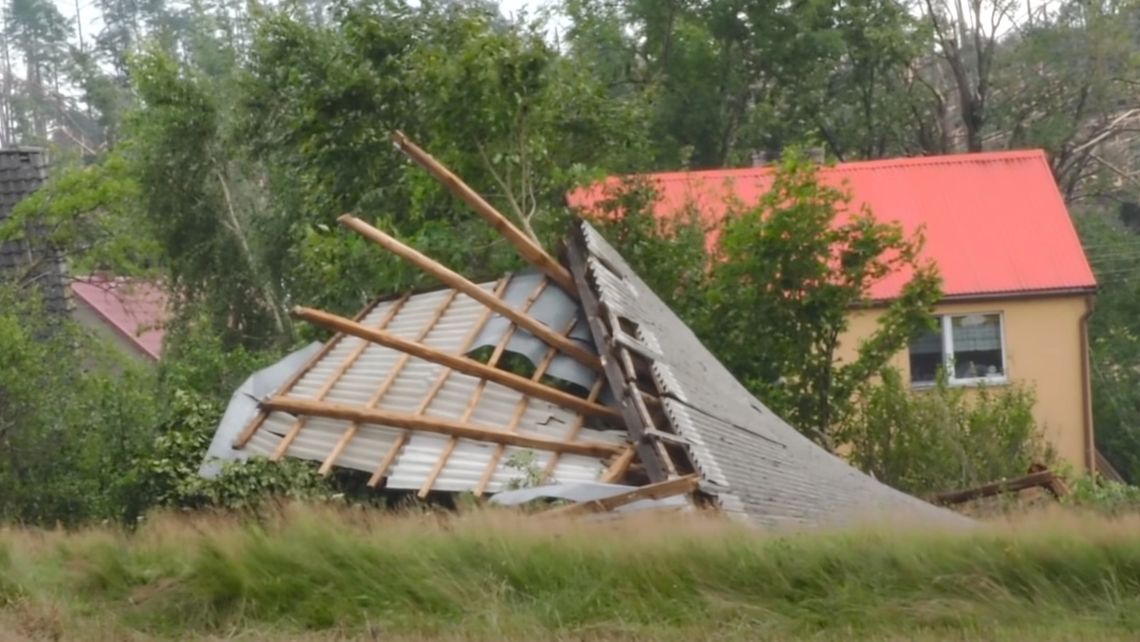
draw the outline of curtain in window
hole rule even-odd
[[[1000,325],[999,317],[995,315],[979,316],[972,315],[964,317],[956,317],[952,319],[952,335],[954,352],[966,352],[999,351],[1001,347]]]
[[[914,354],[940,354],[942,351],[942,340],[940,332],[925,332],[910,344],[910,352]]]

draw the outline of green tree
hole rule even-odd
[[[1080,231],[1099,284],[1099,290],[1089,328],[1090,353],[1096,445],[1119,472],[1134,481],[1140,478],[1140,371],[1136,368],[1140,360],[1140,329],[1136,325],[1140,312],[1140,254],[1137,250],[1138,235],[1102,210],[1094,209],[1083,213],[1078,219]]]
[[[50,0],[11,0],[4,12],[4,35],[6,45],[22,55],[25,73],[23,100],[13,102],[14,120],[25,142],[46,141],[49,122],[59,119],[62,67],[68,54],[68,39],[70,28],[68,22]]]
[[[898,224],[878,222],[868,207],[853,208],[849,191],[821,184],[816,166],[794,153],[786,155],[774,175],[772,186],[757,206],[728,216],[713,258],[702,336],[735,374],[786,419],[827,448],[837,445],[835,438],[860,387],[877,374],[930,320],[934,303],[940,298],[940,282],[935,265],[921,258],[922,236],[908,237]],[[898,296],[887,304],[874,332],[860,343],[855,361],[838,363],[839,341],[848,327],[851,311],[870,303],[872,286],[898,272],[911,274]]]
[[[922,235],[908,237],[898,224],[878,222],[867,207],[853,208],[849,192],[820,183],[817,167],[794,151],[786,155],[774,173],[772,187],[754,207],[729,202],[730,213],[715,231],[719,235],[710,255],[698,251],[708,230],[701,229],[699,210],[662,227],[656,220],[644,192],[629,190],[608,204],[614,208],[641,204],[642,209],[622,210],[623,217],[602,227],[634,265],[691,325],[705,344],[744,384],[783,418],[831,451],[842,441],[842,429],[861,388],[874,379],[917,333],[930,324],[933,305],[940,298],[940,280],[934,265],[921,259]],[[870,304],[873,285],[898,272],[910,274],[898,297],[886,304],[875,331],[859,345],[856,359],[846,364],[838,361],[839,340],[848,328],[850,312]]]
[[[135,462],[148,445],[147,429],[158,415],[151,383],[153,374],[122,360],[65,322],[46,337],[42,331],[42,313],[35,300],[9,287],[0,289],[0,519],[47,524],[75,524],[94,519],[131,520],[145,508],[139,496]]]
[[[994,74],[992,121],[1003,142],[1011,148],[1040,147],[1048,151],[1053,172],[1063,193],[1070,202],[1096,196],[1108,185],[1115,189],[1122,182],[1134,192],[1140,185],[1135,178],[1134,154],[1129,142],[1135,138],[1135,124],[1140,118],[1140,102],[1134,88],[1140,80],[1140,60],[1134,26],[1140,15],[1140,7],[1134,2],[1099,1],[1061,3],[1054,15],[1041,16],[1002,42]]]
[[[135,73],[143,106],[130,123],[130,155],[141,198],[141,210],[160,250],[177,305],[201,305],[210,309],[218,331],[235,344],[268,345],[290,338],[290,328],[277,283],[265,273],[253,227],[258,210],[253,197],[245,198],[244,179],[223,137],[223,120],[210,81],[160,53],[154,52],[140,59]]]

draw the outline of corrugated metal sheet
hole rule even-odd
[[[867,205],[880,221],[898,221],[909,233],[924,227],[926,241],[924,256],[934,260],[940,268],[945,296],[960,297],[1089,289],[1096,287],[1094,277],[1043,151],[1017,151],[846,163],[820,170],[823,183],[852,190],[852,210]],[[726,196],[746,205],[756,204],[772,185],[771,168],[742,169],[651,174],[647,177],[661,193],[655,212],[665,219],[695,205],[708,223],[720,223],[726,211]],[[912,275],[902,270],[874,285],[869,295],[875,299],[893,299]],[[599,203],[616,180],[574,192],[569,199],[572,205],[589,208]]]
[[[640,279],[617,252],[589,225],[581,222],[581,237],[570,242],[582,244],[587,260],[587,275],[592,291],[579,293],[584,301],[595,296],[611,314],[634,322],[639,343],[660,355],[652,362],[653,379],[673,430],[687,442],[686,452],[706,483],[703,488],[715,494],[724,510],[766,525],[794,523],[811,525],[845,523],[873,516],[883,511],[951,524],[965,523],[964,518],[892,489],[851,468],[845,462],[816,446],[754,398],[701,344],[695,335]],[[616,397],[622,398],[621,382],[609,381]]]
[[[361,406],[369,405],[385,380],[394,375],[392,385],[373,407],[405,413],[417,412],[438,378],[447,372],[447,379],[422,412],[427,417],[458,419],[463,417],[482,379],[446,370],[446,368],[355,337],[334,338],[326,353],[288,389],[277,393],[288,398]],[[412,341],[423,335],[421,343],[448,354],[462,353],[487,312],[483,305],[465,295],[445,289],[376,304],[359,321]],[[411,435],[388,471],[387,488],[419,490],[435,468],[449,438],[443,435],[416,432]],[[431,488],[441,491],[471,491],[478,486],[493,458],[496,444],[460,439]],[[364,424],[336,461],[336,465],[373,473],[404,430],[384,425]],[[286,456],[324,462],[352,423],[348,421],[313,417],[304,419],[304,425],[286,452]],[[566,440],[572,425],[580,419],[578,413],[529,396],[515,433]],[[496,383],[486,381],[467,421],[486,426],[507,428],[525,395]],[[252,453],[272,455],[298,418],[283,412],[271,412],[245,448]],[[562,293],[548,287],[531,308],[535,317],[562,331],[579,308]],[[590,457],[562,454],[551,475],[559,482],[594,481],[604,470],[604,462]],[[496,464],[486,491],[494,493],[524,474],[506,465],[512,455],[524,449],[508,447]],[[587,422],[576,440],[620,444],[626,441],[625,431]],[[504,296],[513,292],[510,301],[533,292],[538,281],[527,273],[517,277],[526,287],[505,286]],[[483,333],[471,346],[498,344],[512,325],[497,323],[498,333]],[[554,453],[534,451],[534,466],[544,470]],[[597,374],[589,372],[586,379],[579,368],[573,376],[591,386]],[[543,302],[543,296],[557,297],[565,303]],[[514,335],[525,340],[528,334],[515,328]],[[496,283],[484,283],[480,286],[492,292]]]

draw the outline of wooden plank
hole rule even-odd
[[[275,394],[285,394],[290,390],[322,359],[329,353],[338,342],[344,338],[343,334],[338,333],[331,338],[295,373],[277,390]],[[269,413],[260,408],[258,413],[255,417],[232,444],[233,449],[241,449],[248,443],[264,423]],[[377,306],[387,299],[379,299],[366,306],[357,314],[354,320],[361,320]]]
[[[1057,492],[1054,484],[1055,476],[1052,471],[1044,470],[1013,479],[990,483],[968,489],[939,493],[932,496],[929,501],[936,504],[950,505],[1009,492],[1014,492],[1035,487],[1043,487],[1053,492]]]
[[[578,454],[596,457],[606,457],[619,453],[622,446],[598,442],[565,442],[561,440],[511,433],[495,428],[472,423],[358,406],[281,397],[275,397],[263,403],[269,410],[367,423],[385,425],[494,443],[499,443],[526,448]]]
[[[323,400],[344,374],[357,360],[369,346],[369,342],[361,340],[361,342],[334,371],[317,392],[315,398],[319,401]],[[307,417],[298,417],[293,423],[269,458],[272,461],[279,461],[286,453],[306,423]],[[379,329],[385,329],[410,296],[406,294],[391,305],[378,324]]]
[[[418,164],[445,186],[456,196],[465,202],[507,239],[525,259],[540,270],[568,293],[575,297],[575,285],[569,271],[551,256],[533,239],[520,230],[476,192],[445,166],[410,140],[401,131],[394,131],[391,136],[393,143],[406,155]]]
[[[487,366],[467,357],[447,354],[419,343],[407,340],[387,332],[368,328],[348,319],[314,309],[296,307],[292,313],[299,318],[341,332],[369,340],[475,377],[485,378],[523,393],[587,414],[613,419],[619,416],[613,409],[538,383],[510,372]]]
[[[359,431],[359,424],[353,421],[324,461],[318,471],[321,475],[326,476],[331,473],[332,467],[351,441]],[[402,354],[377,390],[365,405],[369,407],[375,407],[395,382],[410,358],[408,354]],[[450,307],[458,295],[458,291],[451,290],[440,305],[436,309],[428,321],[420,330],[415,337],[418,342],[424,340]]]
[[[580,226],[567,244],[567,253],[572,273],[578,286],[579,295],[599,354],[606,356],[602,361],[606,380],[615,398],[620,405],[623,422],[638,453],[638,457],[651,481],[660,482],[668,479],[656,447],[643,434],[646,427],[629,397],[632,393],[627,386],[621,366],[614,354],[610,331],[605,321],[601,304],[590,285],[584,238]]]
[[[450,457],[458,445],[459,440],[455,437],[450,437],[447,442],[436,463],[419,490],[418,497],[423,500],[427,497]],[[496,367],[514,334],[516,326],[512,325],[508,328],[488,359],[487,366]],[[471,418],[486,387],[488,380],[480,379],[475,388],[460,419],[465,422]],[[534,289],[523,304],[523,311],[529,310],[547,286],[548,280],[544,277]]]
[[[576,515],[586,513],[605,512],[640,500],[651,499],[657,500],[693,492],[699,487],[700,477],[697,473],[688,475],[636,488],[630,491],[599,500],[578,503],[549,510],[542,513],[543,516],[561,516]]]
[[[499,462],[505,451],[505,446],[499,445],[492,454],[482,476],[473,493],[476,497],[480,497],[484,494],[497,467]],[[525,396],[517,403],[507,427],[508,432],[516,431],[529,405],[529,398]],[[536,382],[540,381],[557,355],[557,351],[552,349],[547,351],[543,359],[537,366],[531,380]],[[563,334],[569,335],[577,322],[576,318],[571,320]],[[576,424],[582,418],[580,414],[575,419]],[[596,402],[596,398],[587,398],[587,401]],[[556,458],[559,454],[555,453],[552,457]]]
[[[464,277],[361,220],[350,215],[343,215],[338,220],[340,224],[353,230],[384,248],[418,267],[450,287],[455,288],[515,323],[549,345],[553,346],[578,361],[596,370],[602,369],[599,357],[572,340],[560,335],[549,327],[530,316],[521,312]]]
[[[606,471],[603,475],[600,481],[604,483],[616,483],[625,475],[636,456],[636,450],[631,444],[622,452]]]
[[[585,416],[579,415],[575,419],[564,438],[568,441],[575,440],[583,427],[585,422]],[[603,377],[598,377],[591,389],[587,399],[591,401],[596,401],[599,397],[606,383]],[[549,461],[542,474],[542,480],[547,480],[552,476],[559,462],[560,454],[555,454]]]
[[[367,485],[372,488],[377,487],[411,436],[410,431],[404,430],[397,437],[369,479]],[[415,415],[423,415],[447,381],[453,370],[445,369],[439,375],[415,411]],[[490,319],[492,311],[487,307],[462,341],[460,352],[465,353],[470,349],[474,341]],[[493,290],[494,296],[499,297],[504,293],[512,278],[508,275],[499,281]]]

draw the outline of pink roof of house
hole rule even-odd
[[[165,291],[155,284],[147,281],[121,278],[88,277],[71,282],[71,289],[77,304],[85,305],[91,309],[116,331],[129,340],[139,349],[154,359],[160,358],[164,333],[163,324],[166,320],[167,298]]]
[[[926,240],[924,256],[933,259],[940,269],[945,297],[962,297],[1092,290],[1097,284],[1043,151],[1031,150],[845,163],[820,170],[821,181],[837,187],[846,184],[853,196],[852,209],[866,204],[880,221],[898,221],[909,234],[923,226]],[[725,196],[730,196],[745,205],[753,205],[772,184],[771,167],[653,174],[646,176],[660,192],[655,214],[667,218],[688,207],[695,205],[706,223],[718,223],[726,213]],[[573,192],[567,199],[572,206],[589,208],[605,198],[606,190],[621,181],[616,178]],[[870,297],[879,300],[894,298],[911,276],[907,273],[897,273],[872,286]]]

